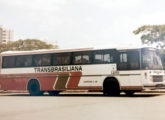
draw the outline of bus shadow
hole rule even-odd
[[[58,96],[54,96],[57,97],[123,97],[121,98],[126,97],[128,97],[132,98],[137,97],[154,97],[164,95],[162,94],[136,94],[132,96],[128,96],[124,94],[122,94],[119,96],[105,96],[102,94],[62,94]]]
[[[50,96],[49,94],[45,94],[41,96],[31,96],[30,94],[26,93],[5,93],[1,94],[0,92],[0,96],[11,96],[26,97],[120,97],[125,98],[123,97],[129,98],[127,97],[133,98],[148,97],[152,97],[161,96],[165,94],[159,93],[144,93],[146,94],[142,93],[139,93],[135,94],[132,96],[128,96],[124,94],[122,94],[119,96],[105,96],[102,94],[97,94],[83,93],[64,93],[60,94],[57,96]]]

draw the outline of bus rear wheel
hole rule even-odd
[[[61,91],[48,91],[49,95],[52,96],[58,96],[60,92]]]
[[[120,94],[120,89],[118,81],[115,79],[108,79],[104,81],[103,90],[103,94],[107,96],[119,96]]]
[[[29,81],[28,86],[28,90],[30,94],[30,95],[34,96],[38,96],[43,95],[43,91],[40,91],[40,85],[38,81],[39,80],[33,79]]]

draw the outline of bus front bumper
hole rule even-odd
[[[150,89],[149,90],[161,89],[165,89],[165,84],[157,84],[153,85],[144,85],[143,89],[146,90]]]

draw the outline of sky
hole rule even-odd
[[[58,44],[60,48],[73,48],[96,47],[100,47],[104,46],[108,47],[127,46],[134,46],[141,45],[140,35],[134,35],[132,32],[142,25],[146,25],[165,24],[165,0],[0,0],[0,24],[5,28],[14,29],[14,40],[31,38],[29,39],[39,39],[47,42],[53,44]]]

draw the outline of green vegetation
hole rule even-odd
[[[151,45],[155,44],[157,47],[158,49],[159,47],[160,54],[164,68],[165,70],[165,25],[146,25],[142,26],[132,32],[136,35],[141,34],[141,42],[144,44]]]
[[[133,31],[133,32],[135,35],[142,34],[141,36],[141,40],[143,44],[146,44],[151,45],[155,43],[156,44],[158,48],[164,48],[165,46],[165,25],[145,25],[138,28],[138,29]]]
[[[7,51],[27,51],[32,50],[47,49],[57,49],[58,47],[58,45],[46,44],[48,43],[35,39],[26,39],[24,40],[20,40],[12,42],[8,42],[7,44],[0,44],[0,52]]]

